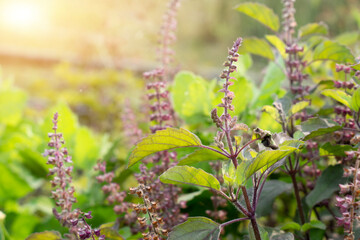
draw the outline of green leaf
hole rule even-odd
[[[325,97],[326,96],[330,97],[339,102],[350,108],[351,108],[351,96],[349,95],[345,92],[341,90],[331,89],[327,89],[321,92]]]
[[[75,144],[73,156],[74,160],[74,164],[75,164],[83,169],[90,169],[96,162],[96,161],[100,156],[99,157],[100,152],[99,139],[95,137],[89,129],[85,127],[79,127],[76,132],[75,137]]]
[[[100,229],[100,233],[101,235],[105,235],[105,239],[108,240],[124,240],[124,238],[118,233],[119,232],[115,230],[111,227],[101,227]]]
[[[302,232],[306,232],[311,229],[317,229],[326,230],[326,226],[323,222],[316,220],[314,220],[308,223],[304,223],[306,224],[302,225],[301,230]]]
[[[267,113],[275,120],[280,123],[281,122],[281,118],[279,113],[277,109],[275,107],[267,105],[262,108],[262,111]]]
[[[302,138],[303,141],[308,140],[315,137],[334,132],[342,128],[343,127],[337,124],[337,123],[333,121],[328,119],[316,118],[311,118],[301,124],[300,127],[305,137]]]
[[[304,143],[302,141],[294,140],[289,140],[281,144],[278,150],[266,150],[258,154],[256,157],[249,165],[246,172],[246,178],[249,178],[251,176],[257,171],[261,169],[264,171],[271,167],[274,164],[295,151]]]
[[[360,88],[359,88],[357,89],[356,89],[351,98],[351,100],[350,107],[353,111],[358,112],[360,108]]]
[[[212,175],[208,173],[201,169],[193,168],[195,167],[183,166],[176,166],[169,169],[163,173],[160,177],[161,182],[171,184],[187,184],[205,187],[217,190],[220,190],[220,184],[218,180]]]
[[[168,129],[161,130],[144,138],[137,144],[135,148],[132,152],[129,158],[129,162],[128,167],[130,167],[135,164],[139,161],[148,156],[154,153],[166,150],[183,147],[194,147],[202,145],[200,140],[197,136],[190,132],[184,129],[166,128]]]
[[[346,47],[336,42],[330,41],[331,40],[327,40],[322,42],[316,47],[314,51],[313,60],[329,60],[337,62],[346,63],[353,63],[355,60],[354,56],[352,55],[350,50]]]
[[[1,90],[0,93],[0,124],[2,123],[3,124],[12,126],[16,126],[22,119],[23,112],[26,106],[26,102],[27,98],[26,94],[23,91],[11,89],[7,89],[9,90]]]
[[[309,105],[309,101],[300,101],[293,105],[292,106],[290,110],[290,115],[292,115],[296,113],[301,111]]]
[[[203,217],[189,217],[186,222],[178,225],[173,228],[169,235],[168,240],[187,240],[191,239],[198,240],[218,240],[220,235],[220,225],[210,219]]]
[[[210,82],[196,75],[191,72],[185,71],[180,71],[175,77],[174,82],[171,88],[171,96],[173,101],[174,109],[178,115],[188,123],[192,124],[197,123],[203,123],[204,119],[208,120],[209,113],[212,109],[212,101],[215,97],[213,90],[215,86],[215,82]]]
[[[281,227],[281,230],[294,230],[299,231],[301,230],[301,226],[298,223],[294,222],[289,222],[287,223]]]
[[[326,143],[320,147],[319,151],[319,155],[322,156],[339,156],[346,157],[345,151],[350,151],[357,150],[349,145],[341,145],[339,144],[333,145],[329,142]]]
[[[235,7],[235,9],[258,21],[268,27],[272,30],[276,32],[277,32],[280,26],[279,17],[274,13],[272,9],[271,9],[265,5],[258,3],[245,2]]]
[[[325,170],[320,177],[316,182],[315,188],[312,190],[306,198],[306,202],[309,207],[312,208],[318,203],[322,201],[331,197],[334,192],[339,190],[339,184],[340,184],[345,182],[343,176],[343,166],[339,164],[340,165],[330,166],[326,169]]]
[[[309,24],[302,26],[299,30],[299,37],[302,38],[306,36],[315,35],[327,35],[328,33],[328,27],[323,23],[309,23]]]
[[[200,162],[207,161],[224,160],[228,160],[228,158],[223,155],[208,149],[199,149],[181,159],[177,165],[180,166],[185,165],[189,165],[194,164]],[[213,148],[218,149],[217,147],[213,147]]]
[[[242,46],[239,50],[238,53],[240,54],[249,53],[263,57],[264,57],[274,61],[275,57],[270,45],[263,39],[253,37],[251,38],[247,38],[243,40]]]
[[[258,223],[258,228],[260,235],[261,240],[269,240],[269,235],[267,231],[260,225]],[[249,236],[250,240],[255,240],[258,238],[256,238],[254,233],[252,224],[249,224],[248,226]]]
[[[285,49],[286,49],[286,45],[278,36],[274,35],[265,35],[265,38],[279,51],[280,55],[284,58],[286,58],[286,54]]]
[[[62,239],[60,234],[59,232],[51,231],[43,231],[45,232],[35,233],[34,233],[27,237],[26,240],[56,240],[60,240]]]
[[[263,197],[260,197],[256,211],[257,217],[260,217],[268,215],[273,211],[272,207],[276,197],[285,192],[291,191],[292,187],[292,185],[278,180],[267,180],[261,193]]]
[[[360,33],[357,31],[353,31],[355,32],[346,32],[339,35],[335,38],[336,42],[338,42],[340,44],[348,46],[354,44],[358,42],[360,38]]]

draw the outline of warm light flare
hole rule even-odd
[[[18,1],[14,2],[10,2],[3,7],[1,15],[3,22],[4,25],[8,27],[13,28],[17,28],[26,29],[35,26],[40,23],[41,23],[41,12],[39,8],[36,4],[28,2],[21,2]]]

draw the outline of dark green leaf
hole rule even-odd
[[[220,225],[210,219],[203,217],[189,217],[187,221],[174,227],[172,231],[171,231],[169,235],[168,240],[188,240],[192,239],[195,240],[218,240],[220,233]]]
[[[191,147],[201,146],[201,142],[199,138],[195,135],[188,131],[184,129],[166,128],[168,129],[161,130],[144,138],[137,144],[135,148],[130,155],[128,167],[130,167],[135,164],[139,161],[148,156],[154,153],[166,150],[183,147],[188,147],[193,146]]]
[[[273,210],[272,206],[276,197],[283,193],[291,190],[292,189],[292,185],[278,180],[268,180],[265,184],[260,197],[257,208],[256,209],[257,217],[265,216],[270,214]]]
[[[338,130],[342,128],[342,127],[337,124],[337,123],[333,121],[328,119],[316,118],[311,118],[306,121],[302,123],[300,127],[305,136],[302,140],[308,140],[315,137],[330,133]]]
[[[332,145],[332,144],[328,142],[321,146],[319,150],[319,155],[322,156],[340,156],[344,157],[346,156],[345,152],[355,150],[355,148],[353,148],[349,145],[339,145],[341,144]]]
[[[301,230],[301,226],[298,223],[294,222],[287,222],[289,223],[284,223],[286,224],[282,226],[281,229],[284,230],[294,230],[299,231]]]
[[[273,11],[273,10],[262,4],[258,3],[256,3],[246,2],[239,5],[234,8],[240,12],[241,12],[258,21],[271,29],[276,32],[279,29],[280,25],[279,18]]]
[[[218,180],[212,175],[208,173],[201,169],[193,168],[195,167],[183,166],[176,166],[169,169],[163,173],[160,177],[161,182],[165,183],[174,184],[187,184],[205,187],[217,190],[220,190],[220,184]]]
[[[317,220],[314,220],[308,223],[304,223],[306,224],[302,225],[301,230],[302,232],[306,232],[311,229],[315,229],[313,228],[324,230],[326,229],[326,225],[322,222]]]
[[[330,198],[333,193],[338,190],[339,190],[339,184],[344,183],[343,172],[343,166],[341,165],[336,165],[334,166],[330,166],[325,170],[317,181],[315,187],[309,194],[306,198],[306,202],[309,207],[312,208],[318,203],[326,199]]]

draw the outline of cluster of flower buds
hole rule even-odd
[[[232,105],[232,101],[234,97],[234,93],[228,89],[232,84],[234,83],[229,80],[235,78],[231,77],[230,78],[230,74],[236,70],[237,68],[235,64],[234,63],[238,61],[239,54],[237,53],[239,48],[240,47],[242,42],[242,38],[238,38],[234,43],[232,47],[228,52],[228,56],[227,60],[224,64],[225,68],[220,76],[221,79],[225,79],[225,84],[224,82],[223,87],[220,91],[220,92],[224,92],[224,98],[222,98],[222,103],[217,106],[220,107],[224,108],[224,113],[220,116],[220,120],[217,116],[217,114],[216,110],[213,110],[212,115],[213,120],[216,124],[218,126],[220,125],[222,121],[230,122],[232,118],[228,112],[228,110],[233,111],[234,111],[234,106]]]
[[[142,137],[142,133],[141,129],[138,128],[138,123],[137,125],[136,117],[130,105],[130,101],[126,98],[125,103],[123,109],[122,117],[123,129],[124,134],[127,138],[127,142],[132,146]]]
[[[102,191],[107,195],[107,200],[109,204],[115,204],[114,208],[113,208],[115,213],[117,214],[126,213],[129,207],[128,203],[124,201],[126,196],[126,191],[121,191],[120,193],[120,188],[119,184],[113,182],[114,174],[114,172],[107,172],[106,169],[106,163],[104,160],[102,163],[100,160],[94,168],[94,170],[99,171],[103,174],[97,176],[96,178],[99,183],[107,183],[102,187]]]
[[[148,232],[143,232],[143,240],[160,240],[168,235],[168,230],[163,228],[164,222],[163,218],[158,215],[159,210],[159,206],[158,202],[151,199],[151,195],[153,191],[152,187],[144,184],[145,183],[140,183],[138,187],[134,188],[130,188],[130,193],[135,194],[140,198],[142,198],[143,204],[133,204],[132,207],[138,215],[138,222],[142,228],[148,228]],[[147,214],[149,218],[144,217],[139,214]]]
[[[58,113],[55,113],[53,117],[53,133],[49,133],[48,135],[50,139],[48,145],[50,149],[45,151],[44,156],[48,158],[47,164],[54,165],[49,171],[49,175],[55,175],[51,183],[52,187],[56,189],[52,193],[52,198],[54,198],[56,202],[56,206],[60,207],[60,212],[54,208],[53,213],[57,220],[64,226],[69,228],[70,234],[78,236],[81,239],[87,239],[95,235],[100,237],[100,231],[94,230],[86,223],[85,218],[92,219],[91,212],[84,213],[78,209],[72,210],[72,205],[76,202],[76,198],[74,196],[75,189],[71,184],[72,180],[71,175],[73,168],[72,166],[66,166],[67,163],[72,163],[71,157],[68,153],[67,149],[62,147],[65,142],[62,133],[57,133],[58,125]],[[103,235],[100,239],[105,239]]]
[[[339,88],[350,89],[350,90],[354,88],[355,84],[354,86],[354,83],[350,82],[344,82],[338,81],[334,81],[334,86],[335,88]]]
[[[340,196],[336,197],[336,205],[339,209],[342,216],[336,218],[338,226],[343,226],[345,230],[350,236],[352,233],[352,225],[354,220],[360,220],[360,216],[356,213],[359,209],[360,203],[358,200],[360,195],[360,191],[359,189],[360,185],[360,181],[359,162],[358,158],[356,161],[356,167],[350,167],[344,169],[344,177],[348,177],[353,176],[353,182],[346,184],[339,184],[340,190]],[[359,151],[353,151],[347,153],[349,157],[354,158],[354,157],[359,158],[360,153]]]
[[[155,125],[151,127],[152,134],[158,130],[161,130],[170,125],[165,123],[173,119],[173,110],[169,98],[169,93],[166,89],[166,85],[163,79],[164,73],[164,69],[157,69],[152,71],[144,73],[144,78],[150,82],[146,85],[148,90],[153,90],[153,92],[148,94],[148,99],[153,103],[149,107],[152,113],[150,116],[150,121],[155,121]]]
[[[180,5],[180,0],[171,0],[168,5],[167,10],[163,17],[163,22],[160,33],[161,37],[159,44],[160,45],[158,50],[159,56],[161,59],[162,67],[167,70],[167,66],[173,61],[173,57],[175,53],[171,46],[176,40],[176,36],[175,32],[177,27],[177,18],[176,20],[177,11]]]
[[[291,44],[292,40],[291,38],[295,32],[295,28],[297,25],[296,21],[294,16],[296,11],[294,6],[295,0],[283,0],[283,3],[284,7],[282,11],[282,13],[283,23],[282,21],[283,26],[284,36],[286,44]]]

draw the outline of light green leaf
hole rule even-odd
[[[346,32],[339,35],[334,40],[340,44],[348,46],[357,43],[360,39],[360,33],[357,31],[353,31],[355,32]]]
[[[330,97],[339,102],[350,108],[351,106],[351,96],[349,95],[345,92],[340,90],[332,89],[327,89],[323,91],[322,91],[321,95],[322,94],[326,96]]]
[[[74,164],[84,169],[90,169],[95,164],[97,159],[101,156],[99,156],[100,147],[98,141],[100,140],[96,138],[88,128],[84,127],[81,127],[77,129],[75,136],[75,144],[73,157],[74,159]]]
[[[304,143],[302,141],[294,140],[289,140],[281,144],[278,150],[266,150],[258,154],[254,160],[249,164],[249,166],[246,171],[246,178],[248,178],[254,174],[257,171],[261,169],[264,171],[271,167],[274,164],[295,151]]]
[[[285,44],[278,36],[274,35],[265,35],[265,37],[279,52],[281,56],[285,59],[286,57],[286,51],[285,53],[286,46]]]
[[[280,26],[279,17],[274,13],[272,9],[271,9],[265,5],[259,3],[255,3],[247,2],[239,5],[234,8],[240,12],[241,12],[258,21],[268,27],[272,30],[276,32],[277,32]]]
[[[27,98],[26,94],[22,91],[13,89],[10,89],[6,90],[1,90],[0,93],[0,124],[10,125],[11,126],[15,126],[19,123],[22,118],[23,112],[26,106],[26,102]]]
[[[338,144],[334,145],[329,142],[328,142],[321,146],[319,150],[319,155],[322,156],[339,156],[346,157],[345,151],[355,151],[356,149],[349,145],[342,145]]]
[[[309,101],[300,101],[293,105],[292,106],[290,110],[290,114],[292,115],[303,110],[303,109],[309,105]]]
[[[299,37],[302,38],[306,36],[315,35],[327,35],[328,33],[328,27],[323,23],[309,23],[309,24],[302,26],[299,30]]]
[[[301,226],[298,223],[294,222],[289,222],[285,224],[281,227],[281,230],[294,230],[299,231],[301,230]]]
[[[306,232],[311,229],[317,229],[326,230],[326,226],[323,222],[316,220],[314,220],[308,223],[304,223],[306,224],[302,225],[301,230],[302,232]]]
[[[173,85],[171,88],[171,95],[173,102],[174,108],[177,114],[188,123],[192,124],[199,123],[203,123],[203,121],[208,119],[209,112],[212,110],[212,101],[215,96],[213,90],[215,83],[207,81],[199,76],[187,71],[180,71],[175,77]]]
[[[132,152],[129,158],[129,162],[128,167],[130,167],[135,164],[139,161],[148,156],[154,153],[166,150],[183,147],[192,147],[201,146],[202,144],[200,140],[197,136],[190,132],[184,129],[166,128],[168,129],[161,130],[144,138],[137,144],[135,148]]]
[[[262,111],[267,113],[274,119],[278,122],[280,123],[281,122],[281,118],[279,113],[277,109],[275,107],[267,105],[262,108]]]
[[[124,238],[118,233],[119,232],[115,230],[111,227],[101,227],[100,229],[100,233],[101,235],[105,235],[105,239],[108,240],[124,240]]]
[[[270,45],[263,39],[253,37],[251,38],[247,38],[243,40],[242,47],[238,50],[239,54],[249,53],[267,58],[274,61],[275,57]]]
[[[35,233],[34,233],[27,237],[26,240],[56,240],[60,240],[62,239],[60,234],[59,232],[51,231],[43,231],[45,232]]]
[[[174,184],[187,184],[205,187],[217,190],[220,190],[220,184],[218,180],[212,175],[208,173],[201,169],[193,168],[195,167],[183,166],[176,166],[169,169],[163,173],[160,177],[161,182],[165,183]]]
[[[338,164],[340,165],[330,166],[326,169],[325,170],[320,177],[316,182],[315,188],[306,196],[306,201],[307,205],[311,208],[315,206],[318,203],[322,201],[331,197],[334,192],[339,190],[339,184],[343,184],[344,183],[346,179],[343,178],[343,169],[342,165]]]
[[[322,42],[316,47],[314,51],[313,60],[329,60],[342,63],[346,62],[353,63],[355,60],[354,56],[352,55],[350,50],[346,47],[336,42],[330,41],[331,40],[327,40]]]
[[[228,160],[228,158],[223,155],[208,149],[199,149],[181,159],[177,165],[180,166],[185,165],[189,165],[194,164],[200,162],[207,161],[224,160]],[[213,148],[218,149],[217,147],[213,147]]]
[[[358,112],[360,108],[360,88],[359,88],[357,89],[356,89],[351,98],[351,100],[350,107],[353,111]]]
[[[191,239],[198,240],[218,240],[220,235],[220,225],[210,219],[203,217],[189,217],[186,222],[178,225],[173,228],[169,235],[168,240],[187,240]]]
[[[306,121],[302,123],[301,123],[300,127],[305,137],[302,138],[303,141],[308,140],[315,137],[330,133],[338,130],[342,128],[343,127],[337,124],[337,123],[333,121],[328,119],[316,118],[311,118]]]

